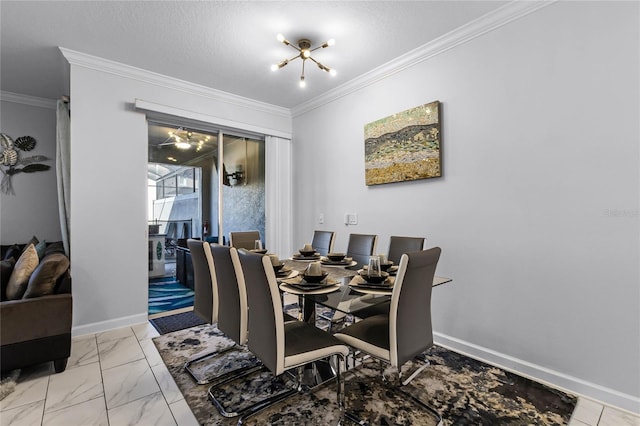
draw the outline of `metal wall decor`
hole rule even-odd
[[[28,152],[34,149],[37,141],[31,136],[21,136],[14,141],[11,137],[4,133],[0,133],[0,145],[2,149],[0,156],[0,170],[3,176],[0,185],[0,189],[3,194],[10,195],[15,195],[12,183],[12,177],[19,173],[30,173],[49,170],[50,166],[39,163],[50,159],[42,155],[34,155],[22,158],[19,151]]]
[[[391,116],[366,124],[364,129],[365,141],[365,175],[366,185],[372,185],[431,178],[441,176],[440,101],[435,101],[397,113]]]

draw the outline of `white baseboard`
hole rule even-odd
[[[98,322],[72,327],[72,337],[76,337],[85,335],[98,333],[118,328],[129,326],[136,324],[143,323],[148,321],[148,317],[146,312],[139,314]]]
[[[489,364],[559,389],[595,400],[605,404],[637,414],[640,413],[640,398],[627,394],[559,372],[534,364],[455,338],[440,333],[434,332],[434,340],[435,344]]]

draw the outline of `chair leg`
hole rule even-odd
[[[256,364],[228,372],[221,375],[199,378],[191,368],[194,363],[210,358],[220,358],[225,354],[233,350],[238,351],[242,351],[242,347],[236,344],[234,344],[219,351],[211,352],[202,355],[196,358],[190,360],[185,363],[184,369],[194,380],[199,385],[209,384],[215,381],[219,381],[226,380],[226,378],[231,377],[244,370],[258,367],[262,364],[256,359]]]
[[[341,354],[336,354],[337,360],[336,376],[337,386],[337,403],[338,401],[340,419],[338,425],[344,425],[345,421],[345,413],[346,409],[345,404],[345,395],[344,382],[341,376],[342,370],[342,366],[346,363],[345,357]]]

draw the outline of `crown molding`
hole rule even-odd
[[[377,82],[476,38],[558,1],[559,0],[543,0],[537,1],[515,0],[462,26],[393,60],[386,63],[317,97],[291,108],[291,116],[295,117],[322,106],[373,84]]]
[[[51,99],[38,97],[27,95],[4,91],[0,91],[0,100],[3,101],[17,103],[32,106],[43,108],[52,109],[56,109],[56,99]]]
[[[59,48],[63,55],[70,64],[108,73],[159,86],[231,104],[291,119],[290,109],[258,101],[201,85],[182,80],[117,62],[61,47]]]

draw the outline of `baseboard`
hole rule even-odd
[[[455,338],[440,333],[434,332],[434,340],[435,344],[489,364],[545,384],[597,401],[636,414],[640,413],[640,398],[627,394],[559,372],[534,364]]]
[[[72,337],[76,337],[85,335],[98,333],[145,322],[149,320],[146,312],[139,314],[98,322],[72,327]]]

